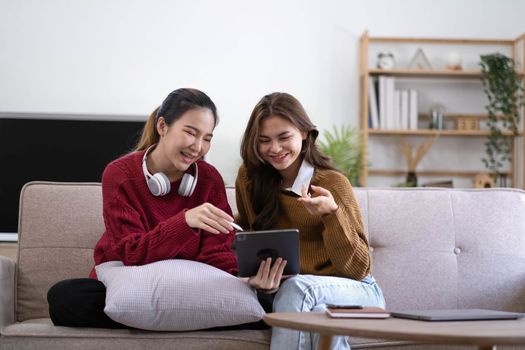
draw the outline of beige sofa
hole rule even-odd
[[[525,312],[525,192],[511,189],[463,190],[435,189],[384,189],[356,188],[355,192],[361,206],[364,221],[370,240],[373,259],[373,273],[383,289],[389,309],[424,308],[467,308],[474,307]],[[259,349],[269,349],[269,331],[244,330],[239,331],[152,332],[146,331],[54,327],[48,317],[46,294],[49,286],[62,279],[87,276],[92,266],[93,247],[103,230],[101,210],[101,188],[99,184],[33,182],[24,187],[21,194],[19,245],[19,255],[16,263],[7,258],[0,258],[0,295],[1,349]],[[352,349],[376,347],[411,349],[437,349],[441,347],[409,343],[353,338]],[[235,212],[234,190],[228,188],[228,196]]]

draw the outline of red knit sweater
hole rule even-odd
[[[181,180],[171,182],[171,192],[165,196],[155,197],[149,191],[142,169],[142,159],[144,151],[130,153],[112,162],[106,168],[102,177],[103,211],[105,231],[96,245],[94,253],[95,265],[112,260],[122,261],[126,265],[142,265],[165,259],[185,259],[206,263],[232,274],[238,273],[237,260],[230,247],[234,237],[233,231],[228,234],[213,234],[203,230],[194,230],[187,225],[184,214],[187,210],[208,202],[232,215],[227,199],[223,180],[216,169],[204,161],[198,161],[198,180],[194,193],[189,197],[180,196],[177,191]],[[94,267],[89,277],[96,278]]]

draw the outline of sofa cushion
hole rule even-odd
[[[525,191],[513,189],[449,189],[427,188],[356,188],[355,192],[360,205],[372,253],[372,273],[384,292],[387,308],[392,310],[442,308],[483,308],[521,312],[525,311],[524,275],[525,267]]]
[[[109,317],[118,322],[136,328],[151,330],[171,331],[193,330],[255,322],[261,320],[264,315],[264,311],[258,301],[255,292],[242,280],[210,265],[193,261],[173,259],[161,261],[141,266],[125,266],[119,261],[106,262],[96,267],[97,276],[107,287],[105,312]]]
[[[20,204],[19,239],[19,251],[17,268],[16,319],[20,321],[36,318],[49,317],[46,295],[49,288],[60,280],[72,278],[87,277],[93,265],[93,248],[104,231],[102,208],[101,186],[97,183],[66,183],[32,182],[25,185],[21,191]]]
[[[47,350],[64,349],[93,350],[105,349],[120,350],[149,349],[162,350],[166,349],[203,350],[213,349],[222,350],[269,350],[270,330],[245,330],[174,332],[155,332],[132,329],[112,329],[60,327],[54,326],[49,319],[32,319],[3,328],[0,347],[3,350],[28,350],[32,349]]]
[[[155,332],[132,329],[113,329],[91,328],[61,327],[54,326],[49,319],[33,319],[11,325],[3,328],[0,346],[1,350],[32,350],[36,348],[40,350],[70,349],[87,350],[91,349],[96,350],[101,349],[124,350],[143,349],[147,348],[159,350],[167,349],[204,350],[212,349],[217,350],[269,350],[271,330],[239,330],[216,331],[168,332]],[[401,349],[407,350],[404,346],[415,342],[350,337],[352,349],[389,346],[393,347],[402,346]],[[446,350],[452,350],[448,346]]]

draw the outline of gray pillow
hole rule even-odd
[[[97,277],[107,288],[105,312],[110,318],[122,324],[141,329],[165,331],[180,331],[195,330],[221,326],[228,326],[259,321],[264,315],[264,311],[258,301],[254,290],[240,279],[210,265],[186,260],[165,260],[141,266],[125,266],[119,261],[111,261],[96,266]]]

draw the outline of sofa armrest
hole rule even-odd
[[[16,263],[11,259],[0,255],[0,328],[14,323],[15,319],[15,275]]]

